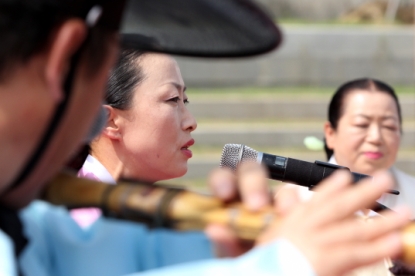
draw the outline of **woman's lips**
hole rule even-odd
[[[193,157],[192,156],[192,151],[187,148],[182,148],[181,150],[184,155],[189,158]]]
[[[383,154],[379,152],[365,152],[364,154],[367,158],[372,159],[374,160],[379,159],[383,157]]]
[[[192,139],[188,141],[181,149],[181,150],[186,157],[191,158],[192,156],[192,151],[188,148],[191,146],[195,143],[194,139]]]

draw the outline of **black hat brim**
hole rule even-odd
[[[248,0],[129,0],[126,4],[121,25],[122,43],[124,47],[134,48],[146,51],[152,51],[178,55],[205,57],[241,57],[261,54],[275,49],[282,42],[282,35],[274,20],[256,4]]]

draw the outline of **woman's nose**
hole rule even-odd
[[[194,131],[197,127],[197,122],[193,115],[188,109],[189,108],[185,107],[185,114],[183,122],[183,127],[185,130],[189,130],[190,132]]]
[[[381,127],[380,126],[376,124],[373,124],[369,127],[367,135],[367,140],[372,143],[377,143],[375,144],[381,143],[382,139]]]

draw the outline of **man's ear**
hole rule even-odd
[[[333,149],[333,147],[335,143],[335,135],[336,133],[332,126],[330,122],[327,121],[324,125],[324,129],[326,144],[329,149]]]
[[[108,105],[104,105],[104,108],[106,108],[108,113],[108,118],[107,123],[105,127],[102,132],[102,134],[112,140],[118,140],[122,137],[121,136],[119,121],[120,117],[116,109]]]
[[[69,70],[71,59],[86,38],[87,32],[86,26],[83,21],[76,19],[72,19],[64,22],[58,29],[54,35],[51,42],[50,41],[49,50],[47,56],[45,76],[47,85],[54,99],[58,102],[62,101],[63,93],[63,83]]]

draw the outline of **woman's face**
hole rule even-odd
[[[144,75],[143,81],[135,88],[131,108],[121,112],[120,130],[122,154],[120,155],[124,164],[124,170],[121,177],[135,178],[153,182],[183,176],[187,171],[187,160],[193,156],[189,148],[194,142],[190,133],[195,130],[197,125],[195,119],[186,107],[187,100],[186,89],[178,66],[175,60],[167,55],[159,54],[147,54],[142,56],[140,62]]]
[[[327,122],[326,124],[325,131],[328,147],[333,149],[335,158],[339,165],[348,167],[353,171],[370,175],[378,170],[390,168],[395,162],[400,142],[401,135],[399,118],[396,103],[392,97],[384,92],[360,90],[353,90],[344,98],[343,114],[338,122],[337,130],[333,130]]]

